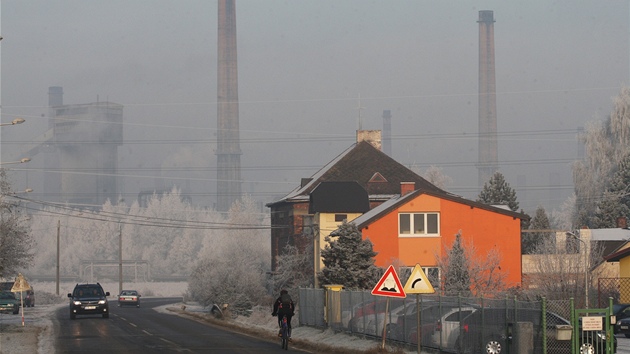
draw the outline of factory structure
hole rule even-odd
[[[63,104],[63,87],[53,86],[48,89],[48,130],[31,140],[23,148],[20,156],[37,156],[44,164],[45,175],[41,191],[46,201],[58,203],[68,203],[79,207],[83,206],[89,208],[101,205],[108,199],[113,202],[117,201],[118,193],[118,147],[123,144],[123,105],[111,102],[99,102],[67,105]]]
[[[494,21],[493,11],[483,10],[479,12],[479,90],[478,94],[479,98],[478,111],[479,109],[478,148],[478,181],[479,187],[482,187],[498,169],[498,150],[497,127],[496,96],[495,61],[494,38]]]

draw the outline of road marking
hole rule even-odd
[[[131,326],[136,327],[138,326],[133,323],[129,323]]]
[[[142,332],[146,333],[148,335],[152,336],[154,335],[149,332],[145,330],[142,330]]]

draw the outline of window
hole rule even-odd
[[[401,213],[399,216],[399,236],[420,236],[439,235],[439,213]]]
[[[335,222],[344,222],[342,221],[347,220],[347,214],[335,214]]]

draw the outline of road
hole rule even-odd
[[[623,335],[616,335],[617,341],[617,353],[622,354],[630,354],[630,338],[627,338]]]
[[[156,311],[152,308],[181,301],[181,298],[147,298],[143,300],[140,308],[132,307],[119,308],[116,301],[110,301],[110,316],[107,320],[99,316],[79,316],[74,320],[70,320],[68,307],[58,310],[55,317],[56,349],[57,353],[139,353],[152,352],[221,353],[287,353],[280,348],[280,341],[268,341],[229,331],[217,326],[201,323],[175,315]],[[293,352],[300,352],[291,348]]]

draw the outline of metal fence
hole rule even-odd
[[[500,345],[504,349],[500,352],[514,353],[525,352],[557,354],[571,352],[570,340],[563,339],[559,331],[570,324],[571,312],[570,301],[520,301],[513,298],[498,299],[455,297],[432,295],[413,295],[403,299],[375,296],[368,291],[332,291],[323,289],[301,288],[299,292],[299,319],[301,325],[330,328],[334,330],[381,340],[384,335],[388,342],[414,348],[418,347],[418,341],[422,348],[432,348],[443,352],[462,353],[473,353],[489,344]],[[529,351],[524,351],[518,346],[527,346]]]
[[[599,278],[597,286],[597,307],[604,307],[608,305],[608,299],[613,298],[613,303],[630,303],[630,278]]]

